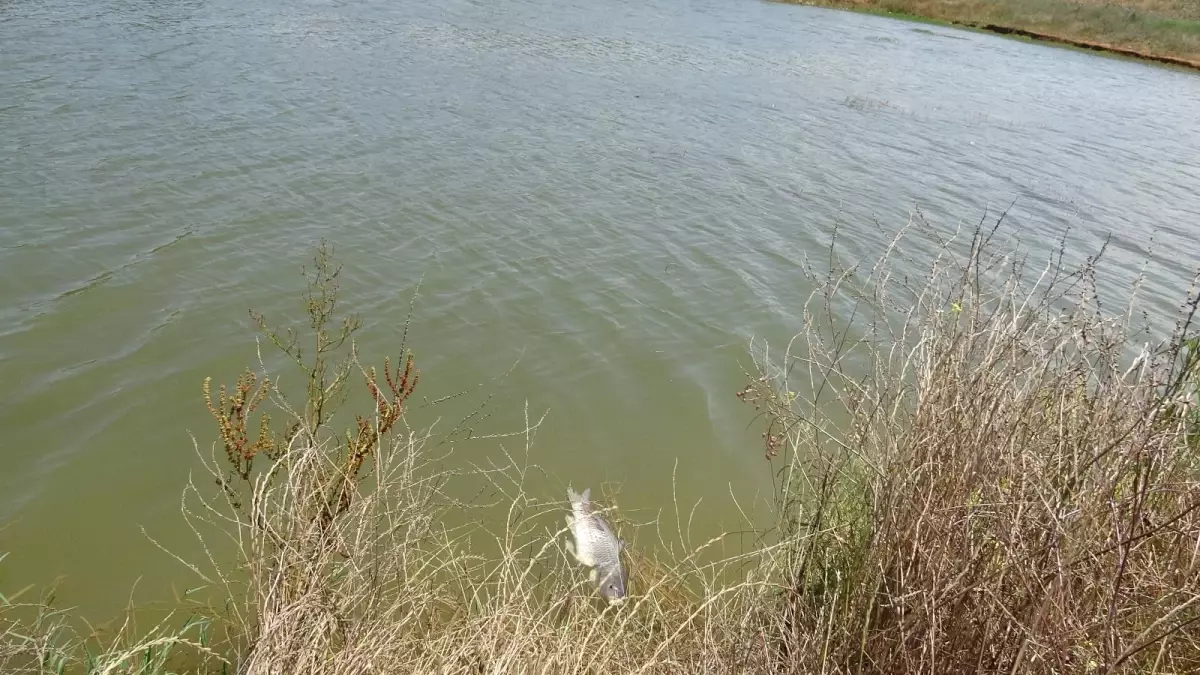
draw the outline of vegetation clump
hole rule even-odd
[[[563,499],[531,489],[529,453],[540,422],[526,410],[524,429],[492,439],[506,461],[468,470],[449,458],[433,429],[409,426],[419,374],[411,351],[383,362],[383,377],[361,361],[353,338],[362,321],[337,313],[337,268],[327,247],[320,248],[306,298],[308,335],[276,330],[257,314],[259,328],[303,377],[303,394],[293,402],[276,377],[247,370],[231,388],[202,387],[218,439],[201,457],[212,478],[185,487],[183,518],[205,545],[205,561],[181,561],[219,602],[191,610],[181,627],[166,621],[145,632],[129,623],[110,644],[78,637],[49,601],[0,596],[0,671],[7,673],[749,673],[1184,673],[1200,671],[1200,341],[1194,320],[1200,296],[1193,287],[1170,336],[1155,342],[1136,323],[1132,303],[1117,315],[1103,312],[1095,286],[1099,255],[1071,268],[1061,249],[1037,265],[1015,250],[998,250],[993,227],[943,239],[915,219],[872,266],[844,266],[831,249],[823,270],[805,265],[815,289],[804,309],[805,329],[780,355],[760,348],[738,398],[754,408],[774,481],[773,526],[737,554],[716,553],[721,537],[697,547],[635,547],[627,602],[607,607],[563,552]],[[897,275],[895,261],[905,250],[934,250],[921,280]],[[460,481],[484,481],[488,503],[460,502]],[[482,524],[478,509],[502,514],[499,527]],[[344,403],[357,413],[343,420],[337,412]]]

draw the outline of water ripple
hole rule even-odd
[[[876,255],[915,208],[945,232],[1013,204],[1010,225],[1036,255],[1052,249],[1064,232],[1085,255],[1113,237],[1102,292],[1119,298],[1147,259],[1148,305],[1155,320],[1168,323],[1200,257],[1199,77],[1144,65],[947,29],[774,3],[657,0],[615,7],[573,0],[432,3],[323,0],[277,3],[206,1],[61,2],[0,5],[0,90],[4,91],[0,223],[0,426],[6,445],[0,479],[0,519],[20,518],[9,536],[14,575],[34,576],[61,563],[39,533],[69,526],[79,547],[112,553],[62,564],[80,580],[71,599],[89,607],[123,602],[130,571],[143,569],[124,519],[68,524],[54,494],[147,516],[157,536],[175,527],[161,507],[187,475],[192,430],[206,443],[209,422],[196,394],[205,374],[226,382],[257,356],[246,310],[252,306],[285,323],[302,319],[300,270],[318,237],[335,241],[344,259],[345,302],[366,317],[363,354],[396,354],[415,284],[423,278],[409,345],[416,348],[430,399],[487,383],[513,366],[491,428],[529,405],[551,410],[535,459],[554,474],[626,482],[627,506],[653,508],[677,458],[687,458],[682,487],[702,495],[761,489],[769,477],[732,399],[749,336],[783,341],[800,328],[808,286],[800,266],[825,259],[832,229],[839,227],[838,254],[856,262]],[[917,265],[923,251],[902,250]]]

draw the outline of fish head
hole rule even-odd
[[[598,575],[599,579],[598,588],[600,595],[610,604],[615,604],[621,602],[626,597],[626,579],[623,571],[618,565],[611,568],[604,570]]]

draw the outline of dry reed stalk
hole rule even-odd
[[[992,256],[994,230],[978,227],[966,243],[952,239],[940,246],[925,280],[914,286],[893,275],[890,257],[905,239],[899,238],[864,280],[832,261],[805,311],[808,333],[779,360],[761,359],[762,373],[739,395],[763,409],[768,427],[768,457],[783,450],[779,503],[794,532],[807,533],[788,554],[789,594],[781,607],[778,653],[797,672],[913,673],[1002,672],[1200,672],[1200,485],[1197,340],[1192,320],[1198,302],[1193,287],[1173,334],[1157,346],[1132,349],[1134,312],[1104,315],[1094,286],[1099,255],[1069,270],[1059,250],[1037,271],[1018,255]],[[830,311],[838,299],[850,299],[852,312]]]

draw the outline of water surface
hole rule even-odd
[[[256,356],[247,307],[296,320],[301,268],[322,236],[337,245],[347,303],[365,316],[362,352],[378,359],[397,350],[412,291],[422,279],[411,339],[423,371],[421,393],[435,399],[508,372],[480,434],[507,431],[530,409],[549,412],[532,452],[553,487],[620,485],[623,508],[653,510],[669,501],[673,477],[681,502],[705,498],[699,528],[710,533],[737,521],[729,494],[751,501],[771,484],[756,430],[734,397],[751,335],[782,340],[798,330],[807,287],[798,267],[807,254],[822,255],[837,223],[840,253],[853,260],[872,255],[918,204],[928,219],[945,230],[1015,203],[1008,224],[1033,251],[1047,250],[1069,226],[1072,249],[1088,253],[1112,236],[1108,290],[1118,292],[1135,272],[1152,233],[1150,310],[1168,316],[1200,258],[1200,79],[1192,74],[1001,38],[826,10],[752,2],[656,0],[638,3],[525,0],[443,2],[42,0],[0,2],[0,551],[12,551],[0,573],[4,590],[65,575],[59,599],[103,616],[124,602],[139,577],[138,597],[158,598],[188,582],[185,570],[151,545],[140,529],[185,552],[190,538],[178,515],[180,488],[194,467],[191,433],[206,448],[214,433],[199,395],[203,376],[227,383]],[[460,449],[473,462],[498,449],[479,442]],[[447,424],[481,399],[446,410]]]

